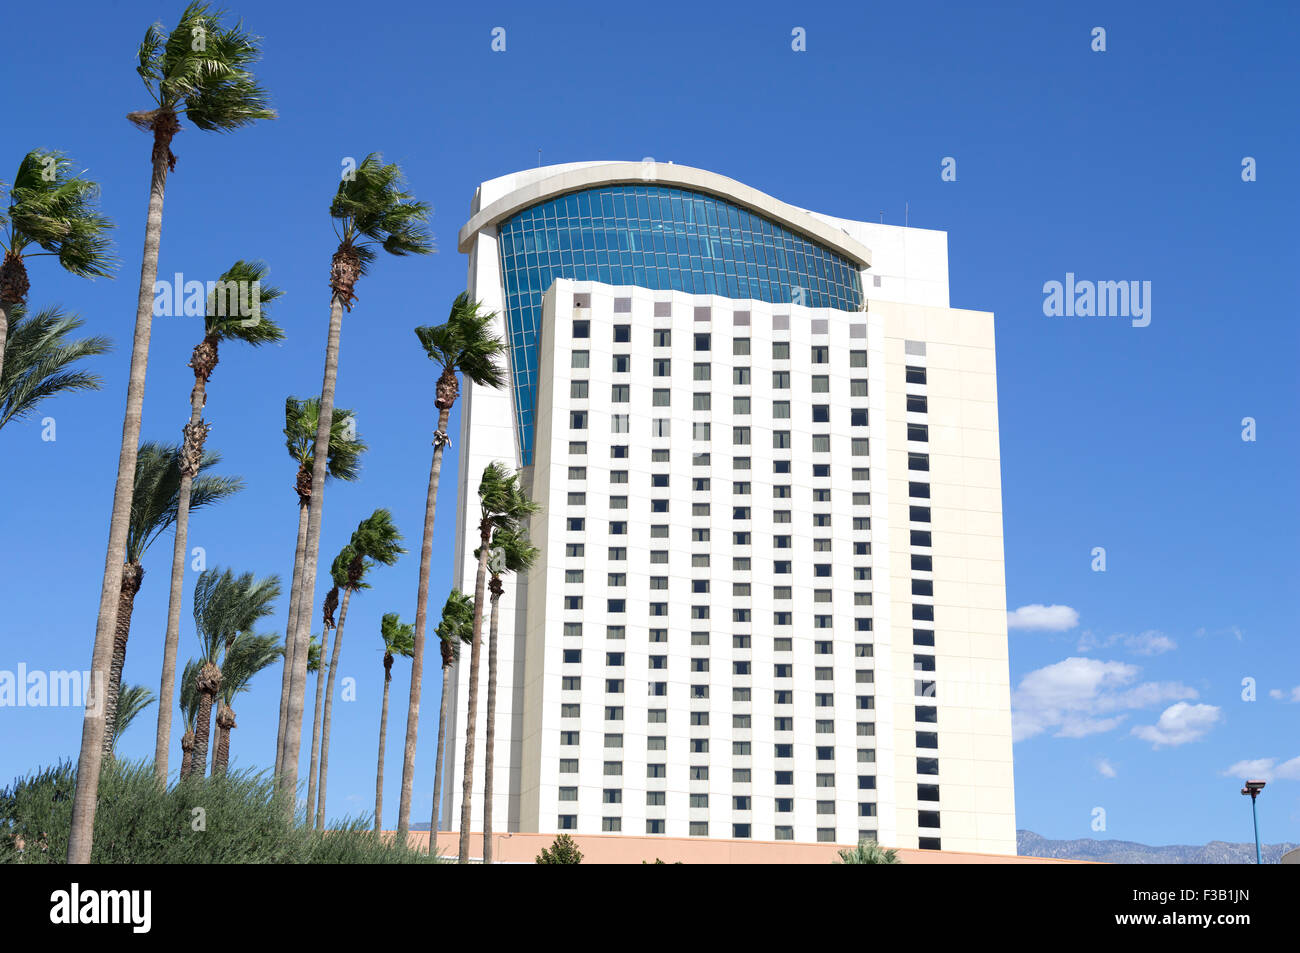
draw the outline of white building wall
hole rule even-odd
[[[841,843],[873,829],[885,845],[916,846],[920,837],[939,836],[944,849],[1015,852],[992,315],[948,310],[946,234],[816,216],[872,249],[873,268],[862,273],[867,315],[564,281],[545,295],[534,462],[527,477],[544,509],[531,531],[543,554],[527,583],[508,584],[503,601],[495,829],[556,831],[561,815],[576,815],[577,833],[602,831],[602,818],[619,816],[625,833],[644,834],[647,820],[663,820],[666,834],[687,835],[692,821],[708,823],[709,837],[731,837],[733,823],[749,823],[752,838],[771,839],[779,825],[805,841],[830,828]],[[457,562],[462,590],[473,592],[477,537],[477,476],[490,459],[519,465],[512,387],[489,392],[466,385],[463,396]],[[817,691],[815,609],[813,512],[831,513],[835,768],[818,767]],[[907,465],[909,420],[929,425],[933,573],[912,572]],[[791,499],[773,500],[772,402],[773,338],[790,340],[792,460]],[[935,605],[934,674],[937,725],[916,725],[912,603]],[[450,709],[443,828],[458,827],[468,651],[457,669]],[[470,256],[469,292],[491,310],[504,311],[494,228],[476,234]],[[590,295],[591,351],[586,401],[570,398],[573,295]],[[708,626],[691,619],[692,550],[691,528],[712,529]],[[940,802],[917,802],[916,731],[938,728],[940,769]],[[772,512],[791,511],[792,600],[774,602]],[[570,453],[569,411],[587,411],[586,507],[568,505]],[[693,411],[694,332],[713,333],[711,411]],[[812,424],[813,343],[829,345],[831,429]],[[735,395],[751,397],[750,473],[732,471]],[[691,491],[694,422],[712,425],[710,492]],[[752,546],[732,545],[733,481],[751,482]],[[736,311],[749,311],[751,384],[733,385],[731,341],[745,330],[732,322]],[[627,520],[627,587],[608,587],[610,528],[616,519]],[[610,385],[625,382],[631,387],[630,434],[610,434]],[[552,170],[533,170],[483,183],[475,210]],[[632,373],[613,375],[611,325],[632,324]],[[653,408],[651,364],[656,355],[673,358],[670,407]],[[484,647],[472,828],[480,829],[486,664]],[[870,442],[868,490],[851,481],[851,441],[860,431]],[[868,427],[847,427],[851,381],[866,374]],[[811,478],[813,432],[831,434],[831,479]],[[773,691],[792,690],[794,732],[775,735]],[[668,495],[649,484],[653,448],[670,449]],[[732,729],[732,689],[750,687],[751,728]],[[870,662],[875,710],[856,711],[856,672]],[[792,652],[776,652],[773,611],[793,612]],[[610,470],[628,470],[628,510],[610,510]],[[854,591],[870,591],[873,632],[854,632]],[[732,609],[750,608],[749,651],[733,650]],[[934,808],[943,816],[939,830],[919,829],[917,811]],[[653,329],[672,329],[672,345],[662,353],[649,344]],[[908,414],[905,393],[927,395],[928,414]],[[934,597],[912,596],[912,579],[934,579]],[[904,367],[926,366],[927,384],[907,385]],[[866,348],[867,369],[847,368],[845,354]],[[793,770],[794,788],[774,788],[774,771]],[[858,774],[875,773],[877,789],[859,796]],[[872,637],[873,659],[853,657],[862,635]],[[610,460],[610,445],[627,437],[629,459]],[[623,708],[622,732],[604,718],[607,705]],[[605,626],[626,624],[625,645],[606,638]],[[651,436],[652,419],[670,419],[670,437]],[[607,599],[626,597],[626,616],[609,615]],[[649,627],[668,629],[667,645],[645,641]],[[583,585],[565,585],[565,571],[582,564]],[[793,744],[793,761],[775,760],[776,742]],[[584,623],[582,639],[563,636],[565,621]],[[691,754],[690,739],[708,735],[708,754]],[[652,523],[670,526],[668,543],[649,537]],[[565,558],[566,542],[586,545],[584,559]],[[559,774],[561,758],[577,757],[577,775]],[[776,797],[794,797],[793,814],[776,813]],[[749,786],[732,783],[733,767],[753,772]],[[710,725],[692,727],[690,713],[708,708]],[[607,678],[624,679],[622,697],[605,693]],[[871,567],[869,584],[851,580],[853,566]],[[667,594],[648,589],[651,576],[668,576]],[[708,764],[708,781],[691,781],[689,767]],[[647,778],[647,764],[667,764],[667,778]],[[602,803],[606,787],[623,791],[621,805]],[[708,701],[689,699],[692,684],[709,686]],[[733,796],[752,797],[749,813],[733,811]],[[816,488],[831,489],[830,506],[811,502]],[[747,554],[751,572],[733,572],[731,559]],[[669,499],[668,514],[650,514],[651,499]],[[668,682],[664,698],[647,695],[650,681]],[[581,592],[583,609],[565,610],[564,597]],[[748,658],[750,675],[732,676],[732,662]],[[605,749],[605,734],[622,733],[622,749]],[[871,556],[853,557],[853,542],[870,541]],[[646,806],[646,791],[664,791],[663,806]],[[708,808],[690,808],[690,794],[708,793]],[[853,506],[854,490],[871,493],[869,508]],[[858,817],[858,804],[876,802],[877,817]],[[925,343],[925,356],[904,353],[907,340]],[[773,317],[789,313],[789,332],[774,331]],[[695,307],[713,307],[711,322],[695,322]],[[650,618],[650,604],[667,601],[667,617]],[[696,502],[712,504],[709,518],[690,516]],[[711,633],[708,647],[691,645],[694,630]],[[854,532],[853,518],[870,515],[871,530]],[[561,744],[561,732],[577,730],[578,748]],[[605,761],[622,762],[622,777],[605,775]],[[794,677],[777,680],[773,666],[789,663]],[[651,707],[666,711],[665,723],[646,723]],[[663,736],[667,750],[648,751],[647,738]],[[631,313],[614,313],[615,299],[631,298]],[[817,774],[834,774],[834,788],[817,788]],[[560,801],[560,788],[578,788],[577,802]],[[749,599],[732,596],[732,584],[751,585]],[[655,302],[671,301],[671,316],[655,316]],[[581,647],[581,663],[565,662],[565,649]],[[875,737],[857,736],[858,722],[874,724]],[[750,742],[749,756],[733,755],[732,742]],[[650,553],[665,547],[668,564],[650,563]],[[587,521],[579,534],[566,529],[570,516]],[[606,666],[606,652],[622,652],[622,666]],[[651,656],[667,656],[666,670],[649,669]],[[577,703],[579,718],[562,717],[562,705]],[[580,675],[581,689],[564,690],[563,679]],[[834,801],[834,815],[816,813],[821,800]],[[875,764],[857,762],[870,741]],[[826,320],[827,334],[813,334],[813,320]],[[690,670],[707,653],[709,672]]]

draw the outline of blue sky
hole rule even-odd
[[[326,212],[343,158],[377,150],[404,166],[414,192],[434,205],[437,256],[378,262],[345,322],[338,396],[371,446],[360,483],[329,488],[321,558],[332,557],[362,517],[386,505],[417,554],[430,440],[434,373],[410,329],[443,319],[467,272],[454,244],[477,182],[538,163],[652,157],[719,171],[794,204],[842,217],[910,224],[949,231],[952,306],[996,312],[1008,605],[1069,607],[1017,615],[1039,626],[1011,630],[1010,658],[1023,739],[1016,744],[1017,824],[1054,837],[1104,836],[1158,843],[1250,838],[1249,810],[1237,792],[1241,771],[1275,778],[1259,802],[1264,839],[1300,841],[1300,665],[1294,648],[1300,512],[1297,502],[1296,235],[1295,10],[1205,4],[856,4],[454,5],[395,2],[369,18],[328,0],[305,15],[300,4],[261,2],[237,9],[266,41],[260,75],[283,118],[224,137],[186,127],[173,144],[180,161],[168,185],[160,273],[214,277],[238,257],[264,259],[285,295],[274,308],[289,337],[276,349],[225,348],[209,389],[210,445],[250,488],[190,525],[210,564],[290,577],[297,511],[281,431],[284,396],[318,393],[328,311],[327,267],[335,241]],[[25,4],[8,11],[10,45],[2,72],[12,88],[0,174],[7,181],[28,148],[61,148],[100,182],[124,265],[116,281],[82,282],[35,258],[30,304],[64,303],[119,346],[96,364],[106,390],[48,402],[58,440],[43,442],[38,419],[0,432],[0,537],[9,543],[1,587],[0,668],[84,669],[89,663],[120,427],[148,183],[149,142],[123,116],[149,104],[132,65],[147,24],[174,24],[182,3],[78,3],[60,7],[65,26],[52,34],[47,11]],[[410,554],[352,601],[340,676],[356,678],[358,701],[337,704],[331,759],[331,816],[371,810],[382,670],[378,619],[389,610],[412,619],[418,557]],[[145,438],[176,440],[188,413],[193,319],[156,319],[143,424]],[[1044,317],[1042,285],[1066,276],[1152,282],[1152,324],[1136,329],[1123,318]],[[77,750],[81,712],[55,709],[0,710],[0,781]],[[125,678],[157,690],[171,546],[166,537],[147,554]],[[242,764],[270,762],[280,674],[270,670],[240,702],[232,753]],[[414,818],[428,818],[438,680],[429,659]],[[455,481],[442,481],[434,570],[435,613],[449,584]],[[128,757],[153,753],[153,709],[121,741]],[[390,740],[402,736],[408,666],[397,664]],[[390,744],[385,821],[395,823],[401,754]],[[181,658],[196,650],[186,601]],[[957,181],[940,181],[940,161],[957,159]],[[1241,181],[1244,156],[1257,159],[1257,182]],[[1105,53],[1090,49],[1094,26],[1107,29]],[[1242,417],[1256,418],[1257,440],[1242,441]],[[806,29],[807,51],[791,51],[793,28]],[[506,28],[506,51],[489,48],[496,26]],[[1106,548],[1106,572],[1090,568],[1097,546]],[[1257,701],[1242,700],[1245,678],[1256,679]]]

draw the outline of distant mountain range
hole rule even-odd
[[[1048,857],[1122,864],[1243,864],[1256,862],[1254,843],[1235,843],[1212,841],[1204,845],[1182,845],[1152,846],[1129,841],[1092,839],[1052,840],[1027,830],[1017,830],[1017,853],[1026,856]],[[1264,863],[1279,863],[1282,854],[1299,846],[1293,842],[1261,846]]]

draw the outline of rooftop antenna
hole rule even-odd
[[[905,202],[905,228],[908,224],[909,218],[909,204]]]
[[[538,153],[538,167],[540,168],[542,165],[542,149],[539,147],[537,151]]]
[[[883,224],[884,214],[885,214],[883,210],[879,213],[880,217],[880,221],[882,225]]]

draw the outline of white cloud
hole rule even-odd
[[[1297,686],[1288,691],[1273,689],[1269,690],[1269,696],[1276,700],[1300,703],[1300,686]]]
[[[1029,673],[1021,681],[1012,696],[1014,741],[1023,740],[1050,730],[1058,737],[1083,737],[1113,730],[1127,718],[1130,711],[1170,701],[1197,697],[1196,691],[1180,683],[1162,682],[1137,683],[1140,668],[1124,662],[1072,657]]]
[[[1134,654],[1148,656],[1156,655],[1171,651],[1177,647],[1175,642],[1170,638],[1157,631],[1148,631],[1137,635],[1125,636],[1123,640],[1125,646]]]
[[[1212,631],[1208,630],[1204,627],[1199,628],[1193,633],[1198,637],[1216,636],[1225,635],[1233,637],[1235,640],[1240,641],[1244,639],[1244,632],[1239,626],[1233,625],[1225,628]]]
[[[1222,773],[1226,776],[1247,779],[1259,779],[1267,781],[1282,780],[1300,780],[1300,756],[1279,764],[1275,758],[1265,758],[1239,761]]]
[[[1116,770],[1106,758],[1101,758],[1097,763],[1097,770],[1104,778],[1115,778],[1117,774]]]
[[[1155,747],[1181,745],[1201,739],[1219,721],[1221,710],[1217,706],[1179,702],[1165,709],[1155,725],[1141,725],[1133,727],[1132,734],[1149,742]]]
[[[1080,637],[1077,647],[1078,652],[1088,652],[1094,649],[1110,647],[1120,644],[1133,655],[1148,656],[1159,655],[1177,648],[1176,642],[1159,631],[1149,630],[1136,635],[1116,634],[1103,639],[1097,637],[1088,629]]]
[[[1013,629],[1047,631],[1065,631],[1078,625],[1079,617],[1078,612],[1069,606],[1057,605],[1046,606],[1041,604],[1029,604],[1008,613],[1008,628]]]

